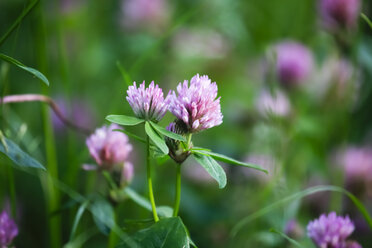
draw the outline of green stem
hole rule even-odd
[[[173,217],[179,216],[178,215],[180,205],[181,193],[181,164],[177,164],[176,179],[176,191],[174,207],[173,213]]]
[[[148,188],[149,198],[151,203],[153,215],[155,222],[159,221],[159,218],[156,211],[155,199],[154,198],[152,184],[151,170],[150,157],[150,145],[149,136],[147,136],[146,140],[146,144],[147,162],[147,174]]]
[[[191,143],[192,133],[189,133],[187,137],[187,145],[186,149],[188,150],[191,148],[189,147]]]
[[[7,169],[9,187],[11,207],[11,213],[14,219],[16,216],[16,194],[14,180],[14,176],[13,169],[10,164]]]
[[[49,228],[49,236],[50,242],[49,247],[54,248],[62,247],[61,232],[61,225],[62,221],[61,216],[49,216],[49,214],[60,208],[60,193],[54,185],[53,180],[58,180],[59,176],[58,174],[57,153],[55,145],[55,141],[50,113],[48,107],[49,106],[42,106],[42,121],[43,125],[46,159],[48,174],[40,173],[40,177],[46,194],[47,213]],[[35,17],[35,25],[36,31],[34,37],[35,37],[36,51],[38,63],[40,71],[47,75],[48,61],[46,46],[46,37],[47,37],[44,17],[43,4],[41,3],[36,7]],[[42,86],[42,95],[49,95],[49,90],[44,86]]]

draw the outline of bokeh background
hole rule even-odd
[[[231,231],[238,221],[289,195],[315,185],[335,185],[345,188],[357,196],[370,211],[372,204],[372,30],[363,19],[357,17],[356,24],[340,34],[325,26],[320,17],[318,1],[312,0],[219,0],[207,1],[185,0],[123,0],[117,1],[79,0],[39,1],[0,49],[1,52],[43,72],[50,80],[50,87],[46,87],[26,73],[6,63],[0,63],[1,95],[36,93],[51,96],[70,120],[93,131],[105,123],[105,116],[112,114],[133,114],[125,99],[128,83],[154,80],[167,92],[196,74],[207,75],[218,84],[224,118],[223,124],[193,136],[194,145],[209,148],[243,161],[259,164],[269,170],[268,176],[250,169],[225,165],[228,178],[227,187],[221,190],[213,179],[191,160],[184,163],[180,214],[197,247],[290,247],[289,243],[278,234],[270,232],[270,228],[286,233],[308,247],[313,247],[306,235],[306,224],[322,213],[332,211],[351,216],[357,228],[352,237],[366,247],[372,244],[371,232],[367,224],[351,201],[339,193],[323,192],[292,201],[248,223],[232,238]],[[85,196],[98,193],[104,195],[108,187],[101,174],[82,170],[82,163],[93,163],[85,143],[86,135],[63,125],[47,106],[40,103],[20,103],[1,106],[1,129],[4,134],[45,165],[50,173],[67,186]],[[56,187],[45,174],[12,169],[10,160],[1,155],[0,178],[0,209],[16,203],[16,221],[20,230],[14,244],[18,247],[51,247],[51,239],[60,232],[59,246],[67,244],[78,206],[66,191]],[[173,205],[175,165],[171,160],[156,165],[154,184],[155,197],[158,205]],[[144,145],[131,138],[134,149],[130,156],[135,169],[131,187],[146,196]],[[290,51],[297,61],[289,70],[304,71],[297,80],[282,78],[278,70],[280,46],[297,43],[303,45],[298,53]],[[87,238],[83,244],[68,247],[106,247],[108,237],[97,231],[89,213],[84,213],[77,232]],[[29,2],[23,0],[0,0],[0,34],[5,33]],[[130,220],[151,218],[151,213],[128,199],[117,205],[118,225],[130,229]],[[372,15],[371,2],[363,1],[361,11],[368,16]],[[160,124],[164,126],[174,119],[169,112]],[[141,128],[128,128],[131,132],[144,135]],[[8,186],[13,174],[16,188]]]

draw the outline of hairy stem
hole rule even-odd
[[[159,218],[156,211],[156,206],[154,197],[153,193],[152,182],[151,170],[150,157],[150,145],[149,136],[147,136],[146,141],[147,168],[147,174],[148,188],[149,198],[151,203],[153,215],[155,222],[159,221]]]
[[[0,104],[14,103],[29,102],[42,102],[47,103],[61,121],[67,126],[71,128],[81,132],[85,134],[90,134],[91,132],[92,131],[88,129],[77,125],[72,122],[65,117],[62,112],[58,106],[51,98],[44,95],[36,94],[23,94],[19,95],[11,95],[0,98]]]
[[[181,193],[181,164],[177,164],[176,179],[176,189],[175,200],[174,204],[173,217],[179,216],[178,215],[180,205]]]

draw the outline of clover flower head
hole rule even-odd
[[[100,128],[96,129],[95,133],[90,136],[86,141],[86,145],[87,145],[90,153],[100,167],[102,169],[109,170],[113,169],[114,165],[126,163],[129,155],[132,150],[132,146],[129,142],[128,136],[121,132],[113,131],[115,129],[121,129],[118,125],[114,124],[109,125],[111,126],[104,126]]]
[[[276,72],[279,80],[282,84],[286,86],[290,86],[295,85],[301,83],[306,80],[310,73],[312,69],[313,65],[313,60],[312,55],[308,48],[299,43],[291,41],[287,41],[276,45],[275,49],[277,58],[276,67]]]
[[[327,215],[323,214],[317,219],[310,222],[307,227],[307,234],[319,248],[345,248],[347,243],[346,239],[351,235],[355,228],[353,223],[348,216],[344,217],[340,216],[337,216],[335,212],[332,212]]]
[[[168,101],[164,97],[162,89],[156,84],[152,81],[147,89],[144,82],[137,88],[136,82],[128,88],[127,92],[127,96],[126,98],[132,108],[133,111],[136,116],[142,119],[155,121],[157,122],[161,120],[165,114],[167,110],[168,106]]]
[[[184,122],[189,132],[194,133],[219,125],[222,123],[223,116],[221,112],[220,98],[217,98],[217,94],[218,88],[216,83],[211,81],[207,75],[201,76],[197,74],[190,80],[190,84],[187,80],[177,86],[178,97],[174,91],[170,92],[169,100],[169,109],[171,113]]]
[[[360,11],[361,5],[361,0],[320,0],[319,5],[319,10],[322,21],[324,26],[331,31],[336,31],[341,28],[349,29],[355,27],[357,22]]]
[[[3,211],[0,215],[0,247],[7,247],[18,234],[18,230],[17,226],[13,220],[11,219],[6,211]]]

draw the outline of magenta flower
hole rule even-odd
[[[312,69],[313,65],[313,60],[311,52],[304,46],[302,44],[290,41],[278,44],[275,48],[277,58],[276,67],[276,72],[279,80],[283,85],[287,86],[291,86],[302,82],[307,79]]]
[[[10,245],[10,244],[13,240],[18,234],[18,230],[17,226],[13,220],[11,219],[6,211],[3,211],[0,215],[0,247],[4,248]]]
[[[346,239],[351,235],[355,228],[353,223],[348,216],[345,217],[337,216],[335,212],[332,212],[327,215],[323,214],[317,219],[309,223],[307,227],[307,231],[308,235],[319,248],[345,248],[347,243]]]
[[[167,99],[168,98],[164,99],[163,91],[159,86],[152,81],[148,88],[145,88],[145,81],[137,89],[136,82],[134,82],[133,86],[129,86],[127,92],[127,96],[126,98],[132,108],[132,109],[136,116],[142,119],[155,121],[157,122],[161,120],[165,114],[168,108]]]
[[[104,126],[100,128],[96,129],[95,133],[90,136],[86,141],[87,146],[92,157],[93,157],[100,168],[105,170],[109,170],[113,169],[115,165],[119,165],[127,162],[129,154],[132,150],[132,146],[129,142],[128,136],[121,132],[113,131],[115,129],[121,129],[118,125],[114,124],[109,125],[111,126]]]
[[[328,30],[334,31],[338,29],[343,28],[349,29],[355,27],[357,22],[360,11],[361,4],[361,0],[320,0],[319,5],[319,10],[321,18],[324,25]]]
[[[190,85],[187,80],[177,86],[178,97],[174,91],[170,92],[169,101],[169,109],[176,117],[184,122],[189,132],[194,133],[219,125],[222,123],[223,116],[221,112],[220,102],[220,98],[216,98],[218,89],[216,83],[211,81],[206,75],[200,77],[199,73],[190,80]]]

